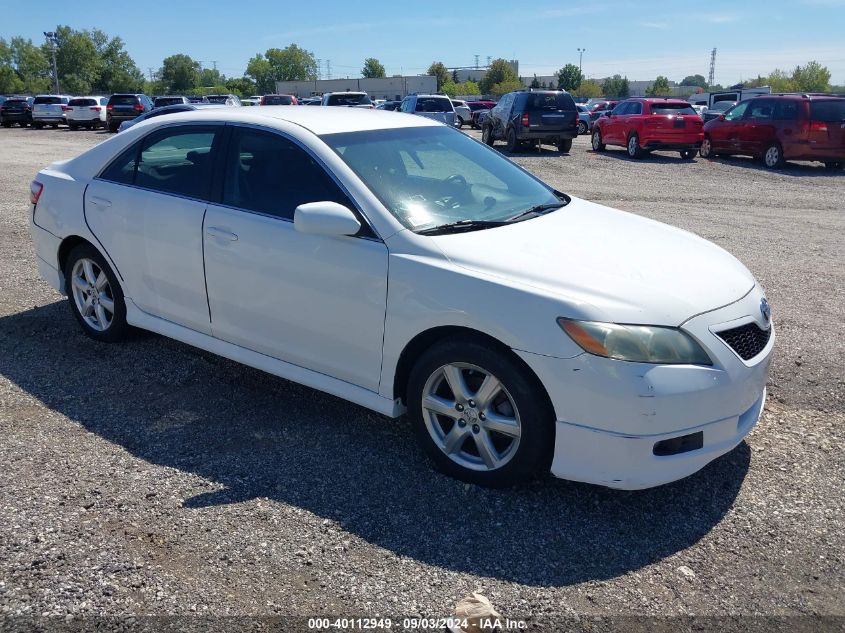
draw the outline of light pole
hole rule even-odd
[[[584,48],[576,48],[579,53],[579,73],[582,73],[582,64],[583,54],[588,49]]]
[[[60,91],[57,70],[56,52],[57,44],[57,36],[56,32],[43,32],[44,35],[51,47],[53,76],[53,82],[54,94],[59,94]]]

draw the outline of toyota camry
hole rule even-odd
[[[493,487],[515,484],[544,471],[563,478],[628,489],[654,486],[688,476],[741,442],[761,416],[774,337],[769,305],[760,286],[741,262],[714,244],[676,228],[582,200],[550,187],[494,150],[447,126],[416,116],[357,109],[266,107],[196,111],[148,120],[70,160],[55,163],[38,173],[31,186],[31,232],[41,276],[67,297],[71,312],[86,335],[114,344],[134,325],[345,399],[394,418],[407,413],[424,450],[441,471],[465,481]]]

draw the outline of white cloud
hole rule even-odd
[[[645,28],[658,29],[663,30],[669,28],[669,24],[662,22],[658,22],[642,21],[637,23],[640,26]]]

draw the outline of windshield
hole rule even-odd
[[[443,112],[453,112],[453,108],[451,103],[448,99],[431,97],[418,97],[416,102],[415,111],[418,112],[430,113]]]
[[[429,126],[324,135],[322,138],[364,182],[401,223],[412,230],[417,231],[461,221],[503,221],[534,207],[547,204],[557,206],[565,204],[551,189],[494,151],[454,129],[444,126]]]
[[[333,94],[328,96],[327,105],[332,106],[344,106],[367,105],[371,104],[371,101],[368,95],[364,94]]]
[[[696,112],[691,105],[684,103],[667,103],[665,104],[652,104],[651,109],[651,113],[655,115],[697,115]]]

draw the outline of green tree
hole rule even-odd
[[[583,76],[578,66],[571,64],[567,64],[557,72],[558,82],[558,89],[565,90],[571,92],[577,90],[583,81]]]
[[[602,92],[605,97],[622,98],[627,98],[630,94],[630,86],[627,78],[617,74],[612,77],[607,78],[602,85]]]
[[[275,83],[274,70],[272,65],[265,57],[260,54],[256,54],[248,63],[245,76],[256,84],[256,92],[262,94],[269,94],[275,92]]]
[[[31,40],[20,37],[13,37],[8,44],[12,58],[12,66],[22,85],[18,91],[34,94],[50,91],[52,72],[49,59],[41,48],[33,44]]]
[[[671,92],[668,78],[662,76],[658,76],[653,83],[651,87],[646,90],[646,96],[668,96]]]
[[[707,81],[702,75],[698,74],[694,75],[688,76],[681,81],[679,85],[684,86],[693,86],[703,88],[701,89],[706,90],[708,86]]]
[[[200,77],[200,86],[204,87],[219,86],[225,86],[226,78],[220,71],[214,68],[205,68],[201,70]]]
[[[542,86],[541,85],[535,73],[531,82],[530,87],[532,89],[538,89]]]
[[[436,61],[431,64],[427,71],[427,75],[435,76],[437,80],[437,91],[441,90],[441,88],[450,78],[448,70],[442,62]]]
[[[451,78],[452,76],[452,81],[457,84],[460,83],[459,80],[457,69],[452,70]]]
[[[465,81],[460,84],[461,88],[460,94],[470,96],[474,95],[480,97],[481,93],[479,86],[476,82],[469,80]]]
[[[257,88],[255,83],[250,79],[246,77],[240,78],[231,78],[226,81],[225,86],[227,91],[240,97],[248,97],[257,94]]]
[[[365,78],[381,78],[386,77],[386,73],[385,68],[377,58],[366,58],[362,71],[362,76]]]
[[[829,70],[815,61],[810,61],[804,66],[796,66],[792,78],[797,90],[807,92],[824,92],[830,90],[830,82],[831,74]]]
[[[460,94],[460,84],[453,82],[450,77],[448,81],[441,86],[440,91],[453,98]]]
[[[173,94],[190,92],[200,86],[201,73],[200,64],[185,54],[175,54],[164,59],[158,77],[163,86],[166,93]]]
[[[4,38],[0,38],[0,93],[10,94],[22,91],[23,87],[23,82],[16,72],[13,62],[13,56],[11,48]]]
[[[579,97],[594,98],[601,97],[603,94],[602,88],[597,81],[590,79],[582,82],[578,89],[574,91],[574,94]]]
[[[492,88],[498,84],[511,83],[520,83],[520,87],[522,87],[517,75],[510,63],[500,58],[492,61],[484,77],[480,83],[480,88],[483,94],[496,94]]]
[[[245,76],[255,82],[258,92],[265,94],[276,92],[276,81],[292,81],[313,80],[317,79],[317,63],[313,53],[302,48],[295,44],[292,44],[283,49],[273,48],[267,50],[264,55],[258,54],[249,61]]]
[[[505,94],[524,89],[524,84],[518,80],[507,80],[493,85],[490,89],[489,93],[497,97],[500,97]]]
[[[144,75],[124,48],[124,44],[121,38],[115,37],[102,44],[99,48],[102,60],[101,73],[94,85],[93,91],[106,94],[118,92],[138,92],[144,89],[145,82]]]

